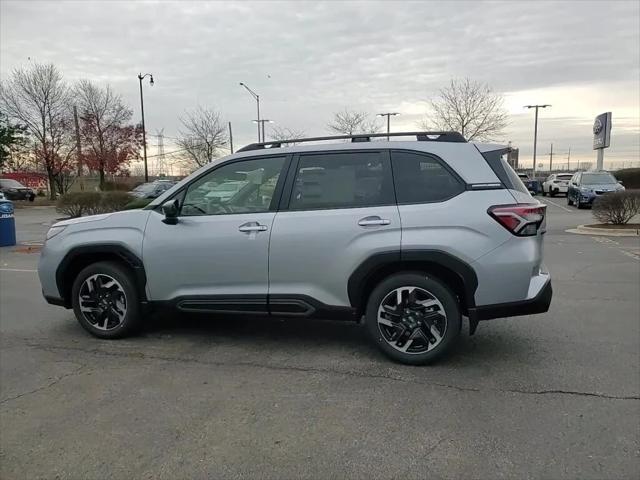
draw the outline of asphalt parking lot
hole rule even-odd
[[[91,337],[77,325],[71,312],[44,303],[36,274],[37,248],[0,248],[0,478],[26,478],[274,478],[480,478],[616,479],[637,478],[640,471],[640,242],[639,238],[599,237],[566,233],[566,229],[591,221],[591,212],[567,208],[563,197],[550,200],[545,259],[553,277],[554,298],[548,314],[483,322],[474,337],[464,334],[454,354],[430,367],[408,367],[392,363],[366,342],[361,325],[302,321],[154,317],[140,336],[119,341],[102,341]],[[51,209],[18,209],[18,241],[38,243],[55,215]]]

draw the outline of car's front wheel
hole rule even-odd
[[[570,195],[567,191],[567,195],[566,197],[567,201],[567,205],[570,206],[574,205],[573,204],[573,200],[572,200]]]
[[[412,272],[392,275],[380,283],[372,292],[368,300],[365,318],[366,328],[371,339],[386,355],[395,360],[405,364],[420,365],[430,363],[450,350],[456,342],[461,328],[461,313],[457,298],[443,282],[425,273]]]
[[[115,262],[97,262],[86,267],[77,275],[72,288],[72,303],[75,315],[81,326],[96,337],[110,339],[123,337],[132,333],[140,326],[141,320],[138,293],[130,274],[125,267]]]

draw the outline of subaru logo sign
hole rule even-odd
[[[598,135],[602,130],[603,126],[601,120],[598,118],[596,118],[596,119],[593,126],[593,133],[594,135]]]
[[[611,112],[607,112],[596,116],[593,126],[593,149],[603,149],[609,147],[610,143],[611,121]]]
[[[12,203],[10,202],[0,202],[0,213],[3,217],[12,215],[14,212],[14,208]]]

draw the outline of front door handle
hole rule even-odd
[[[262,225],[257,222],[249,222],[242,224],[238,229],[239,231],[248,233],[253,232],[266,231],[268,227],[266,225]]]
[[[359,220],[358,225],[363,226],[373,226],[388,225],[391,223],[389,219],[384,219],[378,216],[369,216]]]

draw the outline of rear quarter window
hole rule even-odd
[[[519,176],[508,163],[506,159],[507,150],[496,150],[492,151],[481,153],[502,184],[509,189],[519,191],[523,193],[528,193],[528,190]]]
[[[415,152],[403,151],[391,151],[392,166],[396,196],[399,204],[423,203],[439,202],[447,200],[461,193],[466,189],[464,183],[437,159],[429,155]]]

